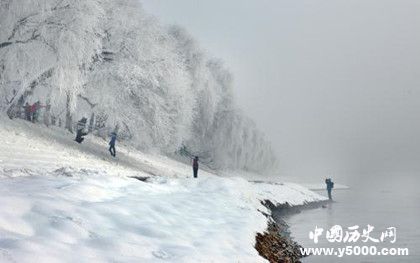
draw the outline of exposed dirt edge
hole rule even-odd
[[[268,225],[266,230],[262,233],[257,233],[256,238],[255,248],[259,253],[263,257],[271,263],[299,263],[303,256],[300,251],[301,246],[291,239],[288,225],[282,218],[283,216],[298,213],[303,209],[317,208],[325,205],[329,201],[312,202],[297,206],[293,206],[287,203],[283,204],[275,205],[269,200],[266,200],[261,203],[272,211],[271,215],[264,214],[268,217]]]

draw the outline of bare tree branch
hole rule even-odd
[[[4,43],[0,43],[0,48],[3,48],[8,46],[14,43],[12,42],[2,42]]]
[[[9,107],[7,111],[7,113],[10,118],[14,118],[19,110],[23,105],[24,102],[29,95],[32,94],[33,90],[39,85],[37,84],[44,82],[44,81],[52,76],[54,69],[55,68],[50,68],[50,69],[44,72],[31,82],[28,87],[23,89],[23,91],[17,92],[15,96],[9,103]]]
[[[20,28],[22,26],[26,24],[29,18],[33,17],[37,15],[38,15],[38,13],[34,13],[32,14],[27,16],[17,21],[17,22],[13,29],[11,34],[8,38],[8,40],[14,39],[15,35]]]
[[[83,96],[83,95],[80,94],[77,96],[87,102],[90,106],[92,108],[93,108],[98,104],[96,103],[92,103],[88,98]]]

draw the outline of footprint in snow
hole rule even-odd
[[[159,251],[153,251],[152,253],[156,258],[163,259],[168,259],[172,256],[166,252],[162,250],[157,250]]]

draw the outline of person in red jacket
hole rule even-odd
[[[36,118],[37,104],[35,103],[31,105],[30,108],[31,121],[34,123],[36,120]]]
[[[198,170],[199,166],[198,161],[199,160],[198,156],[195,156],[193,160],[193,170],[194,178],[197,178],[198,174]]]

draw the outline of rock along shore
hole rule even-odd
[[[271,215],[266,215],[269,219],[267,228],[264,233],[257,233],[255,247],[259,254],[271,263],[299,263],[304,256],[301,253],[300,248],[303,247],[293,240],[290,235],[289,227],[283,218],[287,215],[299,213],[304,209],[311,209],[321,207],[330,201],[311,202],[302,205],[294,206],[287,203],[276,205],[266,199],[263,204],[272,211]]]

